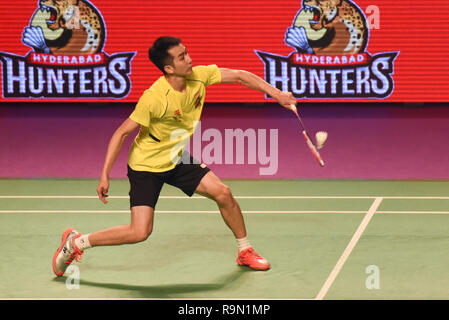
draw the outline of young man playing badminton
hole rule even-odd
[[[266,93],[287,109],[291,109],[297,104],[292,94],[278,90],[254,74],[244,71],[219,68],[215,65],[192,67],[192,60],[180,39],[172,37],[159,37],[149,50],[150,60],[164,73],[142,96],[129,118],[125,120],[112,136],[107,151],[103,171],[97,189],[100,200],[107,204],[110,171],[120,151],[125,138],[140,126],[140,130],[131,148],[128,163],[128,176],[130,183],[130,193],[131,221],[129,225],[122,225],[84,235],[73,229],[68,229],[64,232],[61,244],[53,258],[53,271],[58,276],[62,276],[67,268],[73,260],[78,260],[85,250],[91,247],[130,244],[136,243],[146,240],[152,232],[155,207],[163,184],[167,183],[180,189],[189,196],[197,193],[213,200],[217,203],[223,219],[235,236],[238,246],[237,264],[248,266],[255,270],[269,270],[270,264],[254,251],[247,238],[244,220],[240,209],[230,190],[210,169],[194,160],[184,149],[195,130],[194,126],[200,118],[205,97],[205,87],[219,83],[240,83],[246,87]],[[185,133],[181,136],[172,134],[176,131]]]

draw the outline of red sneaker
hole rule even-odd
[[[251,247],[240,252],[240,250],[236,261],[240,265],[244,265],[248,266],[252,269],[255,270],[264,271],[269,269],[270,265],[268,261],[255,252],[253,248]]]
[[[84,253],[78,249],[75,245],[74,240],[82,235],[74,229],[70,228],[65,230],[62,237],[61,245],[55,253],[53,259],[53,270],[55,275],[59,277],[63,275],[66,270],[73,260],[80,261],[81,255]]]

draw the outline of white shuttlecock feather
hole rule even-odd
[[[323,131],[318,131],[315,136],[316,140],[317,149],[321,149],[322,148],[324,144],[327,139],[328,135],[328,133]]]

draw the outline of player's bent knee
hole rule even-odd
[[[223,184],[223,185],[220,186],[220,189],[216,197],[215,196],[215,201],[220,204],[222,204],[224,205],[232,202],[232,193],[229,187],[228,186]]]
[[[133,233],[133,242],[135,243],[142,242],[148,239],[148,238],[151,234],[151,230],[135,230]]]

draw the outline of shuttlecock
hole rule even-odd
[[[320,131],[316,133],[315,137],[316,139],[316,143],[317,149],[321,149],[326,141],[328,136],[327,132],[321,131]]]

